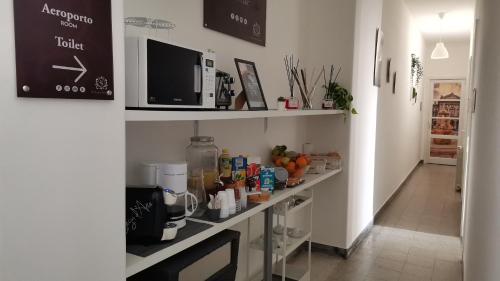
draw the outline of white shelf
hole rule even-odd
[[[287,216],[291,216],[292,215],[296,212],[311,204],[313,199],[310,197],[308,197],[299,195],[295,197],[298,198],[305,200],[301,203],[299,205],[295,206],[287,211]],[[284,210],[279,210],[281,211],[276,211],[275,214],[282,216],[284,216]],[[282,204],[284,204],[284,202],[279,203]]]
[[[162,121],[185,121],[208,120],[225,120],[240,119],[263,118],[293,117],[302,116],[338,115],[344,114],[344,111],[338,110],[296,110],[280,111],[276,110],[258,111],[163,111],[141,110],[125,110],[125,120],[128,122]]]
[[[211,223],[213,227],[190,237],[165,249],[155,253],[147,257],[142,257],[127,253],[126,256],[126,277],[129,277],[166,259],[214,235],[237,224],[278,203],[291,196],[310,188],[319,183],[340,173],[343,170],[330,170],[323,174],[315,175],[305,175],[305,182],[298,186],[274,192],[269,201],[264,202],[249,210],[222,223]]]
[[[310,232],[301,237],[302,238],[294,238],[287,236],[287,240],[291,241],[290,245],[285,247],[286,251],[284,253],[283,248],[277,248],[273,247],[273,260],[275,260],[277,254],[279,259],[280,258],[284,257],[282,256],[287,256],[297,249],[300,246],[305,242],[309,240],[311,236]],[[254,249],[263,251],[262,245],[257,241],[262,238],[262,236],[252,241],[250,245]],[[275,237],[282,236],[282,235],[273,234]]]

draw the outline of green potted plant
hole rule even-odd
[[[422,80],[423,74],[423,67],[420,58],[414,54],[412,54],[411,57],[411,75],[412,91],[411,95],[414,100],[416,101],[418,95],[417,88],[420,84]]]
[[[326,88],[325,100],[332,100],[334,109],[347,111],[353,114],[358,114],[357,110],[353,107],[352,103],[353,101],[353,97],[351,93],[345,88],[341,86],[338,83],[334,82],[324,86],[325,90]]]

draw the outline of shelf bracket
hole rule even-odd
[[[265,117],[264,120],[264,133],[267,133],[268,129],[268,117]]]
[[[193,123],[193,128],[194,132],[193,135],[195,136],[199,136],[199,120],[195,120]]]

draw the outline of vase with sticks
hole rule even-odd
[[[290,96],[286,99],[285,104],[285,108],[288,109],[298,109],[299,107],[299,101],[294,95],[294,88],[295,82],[292,71],[294,68],[298,67],[300,61],[299,59],[295,60],[293,54],[289,56],[285,56],[284,61],[287,78],[290,92]]]
[[[287,71],[287,75],[289,83],[289,85],[293,85],[297,83],[299,91],[301,95],[302,103],[302,109],[313,109],[312,101],[314,97],[316,88],[320,79],[324,72],[324,67],[316,77],[316,71],[314,68],[310,77],[308,77],[306,68],[299,68],[299,62],[297,59],[297,63],[294,64],[293,58],[291,64],[289,59],[285,58],[285,66]],[[293,87],[290,88],[293,90]]]

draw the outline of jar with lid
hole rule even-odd
[[[188,164],[188,190],[195,195],[202,208],[208,203],[209,194],[216,195],[217,193],[218,171],[218,148],[214,144],[214,138],[206,136],[195,136],[191,138],[191,144],[186,149],[186,160]]]

